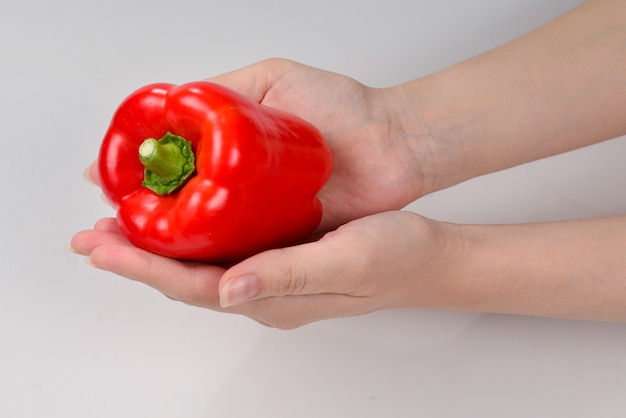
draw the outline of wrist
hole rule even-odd
[[[478,281],[474,281],[472,270],[481,245],[480,229],[458,224],[437,221],[409,212],[402,212],[408,216],[409,222],[403,228],[411,237],[418,237],[412,243],[402,246],[410,248],[409,254],[395,253],[401,257],[403,268],[393,276],[402,276],[401,271],[406,275],[402,285],[403,291],[395,293],[398,297],[393,305],[394,308],[429,309],[460,311],[476,311],[480,307],[482,294]]]
[[[442,103],[441,90],[436,86],[439,82],[434,75],[391,87],[384,90],[388,105],[393,115],[393,123],[398,131],[397,136],[402,142],[415,161],[414,169],[423,179],[423,195],[450,187],[472,177],[466,168],[467,152],[469,148],[464,144],[467,136],[463,131],[464,125],[452,122],[456,119],[452,113],[453,107]]]

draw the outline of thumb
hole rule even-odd
[[[320,241],[282,249],[270,250],[254,256],[230,268],[222,277],[219,284],[220,305],[224,308],[259,299],[278,296],[325,294],[337,292],[339,282],[336,278],[349,276],[349,268],[355,264],[345,249],[338,249],[327,240]]]

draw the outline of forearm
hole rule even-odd
[[[391,96],[410,140],[411,132],[419,132],[425,126],[430,130],[433,142],[415,152],[428,153],[434,165],[422,167],[431,192],[470,178],[587,145],[626,133],[626,78],[626,0],[597,0],[588,2],[538,29],[498,48],[434,74],[390,89]]]
[[[436,293],[430,295],[430,301],[441,306],[432,307],[463,310],[626,322],[626,215],[610,217],[559,222],[513,225],[473,225],[469,226],[447,225],[451,237],[447,255],[441,261],[441,277],[432,279],[439,284],[432,288]]]

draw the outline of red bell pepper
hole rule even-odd
[[[305,238],[315,230],[321,220],[322,206],[316,195],[330,176],[332,165],[331,154],[319,131],[309,123],[295,116],[251,101],[230,89],[208,82],[194,82],[183,85],[157,84],[144,87],[131,94],[118,108],[101,145],[98,167],[102,190],[116,209],[120,230],[136,246],[168,257],[217,263],[235,261],[267,249],[294,244]]]

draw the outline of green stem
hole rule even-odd
[[[190,142],[181,137],[168,132],[162,138],[158,140],[151,138],[145,140],[139,148],[139,159],[145,168],[143,186],[148,188],[156,193],[161,195],[173,193],[182,186],[195,170],[195,158]]]

